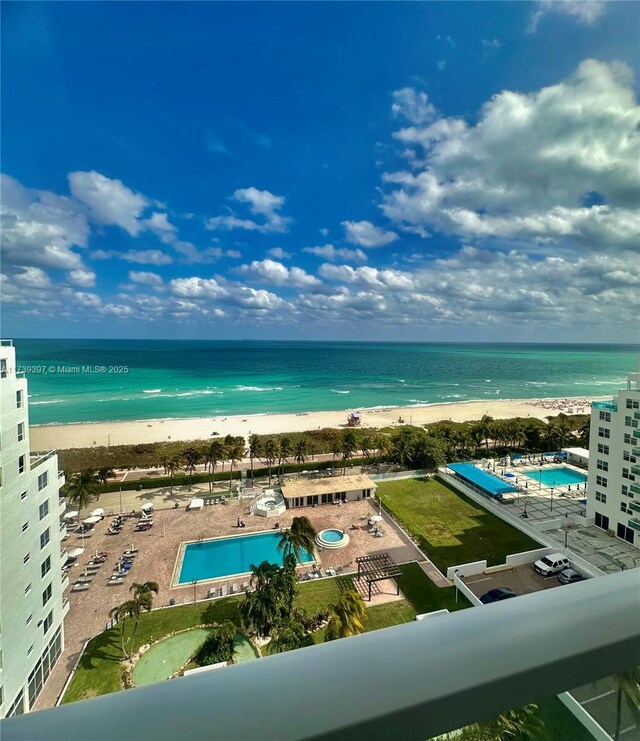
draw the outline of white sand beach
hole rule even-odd
[[[32,426],[30,432],[32,450],[45,450],[182,440],[209,439],[213,436],[224,436],[228,434],[247,437],[251,434],[272,434],[319,429],[328,427],[345,428],[348,411],[320,411],[303,413],[266,414],[262,415],[109,422]],[[524,399],[460,402],[446,404],[361,410],[362,428],[378,428],[399,424],[399,418],[408,424],[422,425],[442,420],[461,422],[479,419],[486,414],[496,418],[529,417],[542,419],[561,413],[589,413],[589,404],[595,397],[581,399]]]

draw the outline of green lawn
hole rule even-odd
[[[428,578],[416,563],[402,565],[402,574],[399,581],[405,600],[367,608],[366,632],[414,620],[416,614],[446,608],[451,611],[470,606],[461,594],[456,605],[454,588],[438,588]],[[121,688],[121,628],[116,627],[99,635],[89,643],[62,702],[67,703],[116,691]],[[238,606],[242,597],[232,597],[214,602],[185,605],[151,612],[141,617],[135,640],[135,649],[146,643],[151,643],[172,632],[198,625],[230,620],[240,626]],[[296,603],[311,614],[324,610],[329,603],[337,601],[341,591],[352,586],[350,577],[338,577],[301,584]],[[129,619],[125,625],[126,637],[130,636],[133,623]],[[313,637],[315,642],[323,641],[324,631],[318,631]]]
[[[486,559],[489,565],[503,563],[507,554],[539,548],[540,544],[446,485],[434,479],[408,479],[380,483],[377,492],[384,504],[416,538],[420,547],[439,569],[444,572],[450,566]]]

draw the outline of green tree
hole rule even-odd
[[[290,438],[285,436],[280,439],[279,458],[279,475],[281,478],[284,474],[284,464],[287,463],[288,459],[292,454],[292,446]]]
[[[131,617],[135,614],[136,606],[134,600],[128,600],[123,603],[111,609],[109,613],[109,616],[121,623],[121,648],[123,657],[127,657],[127,652],[125,642],[125,636],[126,618]]]
[[[342,437],[341,446],[341,451],[343,466],[343,475],[346,475],[346,467],[347,463],[353,456],[358,445],[356,436],[353,431],[345,431]]]
[[[183,451],[182,457],[183,457],[187,471],[188,471],[190,478],[189,486],[191,487],[193,474],[197,464],[200,462],[201,458],[200,452],[194,447],[189,447]]]
[[[297,649],[305,646],[312,645],[313,641],[305,626],[309,620],[304,610],[295,607],[288,615],[276,619],[272,628],[271,635],[271,640],[269,644],[269,653],[279,653]]]
[[[68,500],[78,507],[78,521],[81,522],[81,516],[82,510],[86,508],[94,497],[98,498],[98,483],[96,477],[96,472],[92,469],[84,469],[74,474],[67,479],[65,488]]]
[[[268,485],[271,486],[272,480],[272,468],[274,463],[277,459],[279,454],[279,441],[275,438],[268,438],[265,443],[264,450],[264,454],[268,469],[268,474],[269,478]]]
[[[254,487],[254,459],[259,458],[263,451],[263,445],[260,436],[256,434],[251,434],[248,441],[249,447],[249,453],[251,473],[251,486]]]
[[[108,479],[115,477],[115,472],[110,466],[104,466],[98,469],[97,476],[98,480],[103,484],[106,484]]]
[[[475,723],[465,727],[457,738],[461,741],[507,741],[511,739],[542,739],[546,738],[544,722],[537,715],[538,705],[530,704],[518,709],[508,711],[488,721]]]
[[[211,475],[209,480],[210,484],[210,491],[212,490],[213,484],[213,479],[217,465],[226,458],[226,449],[223,440],[219,438],[215,438],[209,443],[208,457],[211,468]]]
[[[199,649],[194,658],[195,662],[200,666],[206,666],[222,662],[228,662],[232,661],[234,653],[234,643],[236,631],[236,627],[231,621],[227,621],[215,627]]]
[[[151,612],[153,604],[153,594],[157,595],[159,591],[159,585],[154,581],[147,581],[143,583],[133,583],[130,587],[130,592],[133,592],[133,598],[131,601],[133,604],[133,610],[131,614],[135,619],[134,626],[130,642],[130,649],[129,658],[132,657],[135,639],[140,617],[143,611]]]
[[[363,622],[366,618],[366,610],[363,599],[359,592],[351,589],[343,592],[337,602],[328,606],[330,615],[325,634],[325,641],[329,641],[359,634],[364,631]]]
[[[174,478],[176,471],[181,467],[181,462],[179,458],[174,456],[168,459],[166,465],[168,475],[169,473],[170,483],[170,495],[174,494],[173,493]]]
[[[259,636],[264,637],[269,636],[273,625],[280,615],[280,607],[282,595],[282,569],[276,565],[264,560],[259,566],[251,565],[251,583],[254,587],[254,591],[247,593],[245,598],[240,604],[239,608],[243,623],[246,628],[253,628]]]
[[[245,451],[244,438],[240,437],[236,437],[227,447],[227,454],[230,465],[229,490],[231,492],[232,487],[233,473],[234,465],[242,460],[245,455]]]
[[[308,444],[307,440],[303,436],[297,440],[294,449],[294,459],[296,463],[301,464],[305,463],[305,458],[308,453]]]
[[[332,463],[332,476],[335,475],[335,465],[336,457],[342,454],[342,440],[337,437],[331,441]]]

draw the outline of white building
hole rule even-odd
[[[593,402],[591,414],[587,514],[598,527],[640,548],[640,372],[629,374],[625,389],[619,391],[616,399],[610,402]]]
[[[33,705],[63,648],[63,619],[69,604],[63,597],[64,583],[61,570],[66,557],[61,551],[61,540],[67,533],[60,519],[64,511],[64,500],[59,497],[59,488],[65,481],[59,470],[56,452],[38,453],[30,452],[27,381],[23,374],[16,372],[15,352],[11,341],[2,341],[0,350],[0,718],[27,712]]]

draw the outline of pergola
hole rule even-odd
[[[388,553],[364,556],[355,558],[358,568],[357,579],[364,578],[368,585],[368,601],[371,601],[371,588],[373,583],[389,579],[395,579],[397,590],[397,594],[400,594],[399,584],[397,580],[402,573],[400,568]]]

